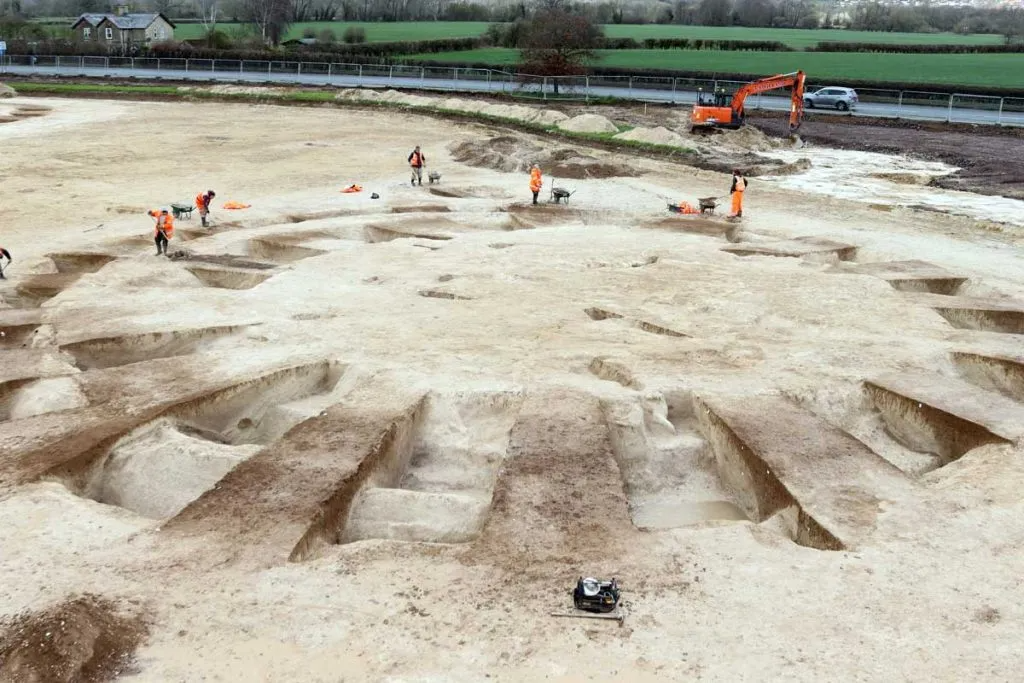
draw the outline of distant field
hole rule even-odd
[[[915,54],[744,52],[701,50],[616,50],[601,52],[600,66],[641,69],[656,69],[767,75],[804,69],[812,83],[821,85],[825,81],[861,80],[885,82],[905,82],[1021,88],[1021,75],[1024,71],[1024,54]],[[412,58],[457,63],[484,63],[505,66],[518,62],[518,51],[510,49],[494,48],[469,51],[418,55]]]
[[[723,40],[766,40],[779,41],[798,49],[806,48],[822,41],[910,44],[999,44],[1002,36],[984,34],[962,35],[947,33],[932,34],[922,33],[896,33],[832,30],[766,29],[735,27],[719,27],[660,25],[605,25],[606,36],[617,38],[631,37],[640,40],[648,38],[685,38]],[[289,29],[288,38],[301,38],[305,28],[310,27],[317,32],[327,28],[332,28],[340,39],[347,27],[357,25],[366,28],[368,42],[382,42],[469,37],[477,37],[487,30],[488,24],[483,22],[418,22],[372,23],[320,22],[295,24]],[[174,33],[178,39],[191,39],[203,37],[202,24],[180,24]],[[241,25],[224,23],[217,26],[228,33],[240,30]]]
[[[366,31],[368,42],[390,42],[471,37],[480,36],[490,24],[483,22],[399,22],[377,23],[325,22],[294,23],[290,28],[286,39],[300,39],[308,26],[318,33],[326,28],[332,28],[340,42],[346,28],[350,26],[362,26]],[[202,24],[179,24],[175,30],[175,37],[180,40],[201,38],[205,34]],[[242,29],[242,25],[238,24],[220,23],[217,27],[230,35]]]
[[[851,31],[835,29],[819,29],[813,30],[762,28],[663,25],[605,25],[604,30],[607,37],[618,38],[631,37],[638,40],[650,38],[683,38],[721,40],[755,40],[778,41],[798,49],[809,47],[823,41],[904,44],[998,44],[1002,42],[1002,36],[987,34],[962,35],[950,33],[906,33]]]

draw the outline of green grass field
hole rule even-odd
[[[332,29],[340,41],[346,28],[350,26],[361,26],[365,28],[368,42],[389,42],[470,37],[477,37],[485,31],[490,24],[482,22],[400,22],[378,23],[324,22],[297,23],[291,26],[287,35],[287,39],[301,38],[305,29],[309,27],[318,32],[328,28]],[[175,38],[181,40],[201,38],[205,33],[202,24],[179,24],[175,31]],[[242,29],[242,24],[221,23],[217,27],[230,35]]]
[[[1021,75],[1024,71],[1024,54],[922,54],[740,52],[704,50],[616,50],[600,52],[599,66],[640,69],[655,69],[764,75],[804,70],[812,83],[821,85],[828,81],[853,80],[932,83],[1021,88]],[[514,65],[518,60],[518,51],[510,49],[495,48],[469,51],[417,55],[412,58],[457,63],[483,63],[505,66]]]
[[[949,33],[903,33],[852,31],[833,29],[802,30],[796,29],[690,26],[666,25],[604,25],[606,36],[614,38],[631,37],[638,40],[650,38],[684,38],[714,40],[761,40],[782,42],[794,48],[802,49],[823,41],[903,44],[998,44],[1002,42],[1002,36],[987,34],[960,35]]]
[[[922,33],[895,33],[831,30],[767,29],[665,25],[605,25],[606,36],[615,38],[630,37],[640,40],[648,38],[686,38],[732,40],[777,40],[800,50],[822,41],[888,43],[895,44],[999,44],[1001,36],[984,34],[962,35],[947,33],[932,34]],[[340,39],[347,27],[357,25],[365,28],[369,42],[382,42],[469,37],[480,36],[489,25],[482,22],[417,22],[371,23],[321,22],[295,24],[289,29],[288,39],[302,37],[304,29],[310,27],[317,32],[330,27]],[[203,37],[202,24],[180,24],[174,33],[177,39],[193,39]],[[219,24],[220,29],[229,33],[240,30],[241,24]]]

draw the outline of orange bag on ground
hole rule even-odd
[[[341,190],[342,193],[354,193],[361,192],[363,189],[361,185],[354,184],[346,187]]]
[[[223,206],[224,209],[233,210],[237,210],[250,208],[252,206],[249,204],[245,204],[240,202],[232,201],[226,201]]]

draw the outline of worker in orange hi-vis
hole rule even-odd
[[[533,203],[534,205],[538,204],[538,197],[543,184],[541,169],[535,164],[531,167],[530,176],[530,187],[533,197]]]
[[[216,195],[213,190],[209,190],[205,193],[200,193],[196,196],[195,203],[201,219],[202,226],[207,228],[207,223],[210,207],[213,199]]]
[[[744,192],[747,186],[747,180],[737,168],[733,173],[732,184],[730,191],[732,200],[731,205],[731,217],[742,217],[742,205]]]
[[[174,227],[173,219],[168,209],[164,208],[158,211],[156,210],[151,210],[147,213],[156,220],[155,224],[154,237],[158,256],[162,254],[167,256],[167,248],[169,240],[173,237]]]

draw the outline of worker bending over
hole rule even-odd
[[[422,187],[422,170],[426,163],[425,157],[421,151],[418,144],[408,158],[408,161],[411,167],[412,173],[412,185],[416,186],[417,182]]]
[[[747,181],[738,169],[733,172],[732,183],[730,193],[732,198],[731,209],[731,216],[738,217],[742,217],[742,205],[744,192],[747,186]]]
[[[10,252],[6,249],[0,246],[0,279],[6,279],[6,276],[4,274],[4,269],[9,266],[13,259],[12,258]],[[7,263],[5,266],[2,262],[5,257],[7,259]]]
[[[158,256],[162,254],[167,256],[167,248],[169,240],[173,237],[174,225],[173,219],[168,210],[164,208],[158,211],[156,210],[150,210],[147,214],[155,219],[155,224],[154,237]]]
[[[207,228],[207,219],[209,214],[210,206],[214,197],[216,196],[214,190],[208,190],[207,192],[198,194],[195,201],[201,220],[202,226]]]
[[[538,197],[543,185],[542,174],[538,165],[534,164],[531,168],[530,175],[530,189],[532,193],[533,203],[534,205],[538,204]]]

